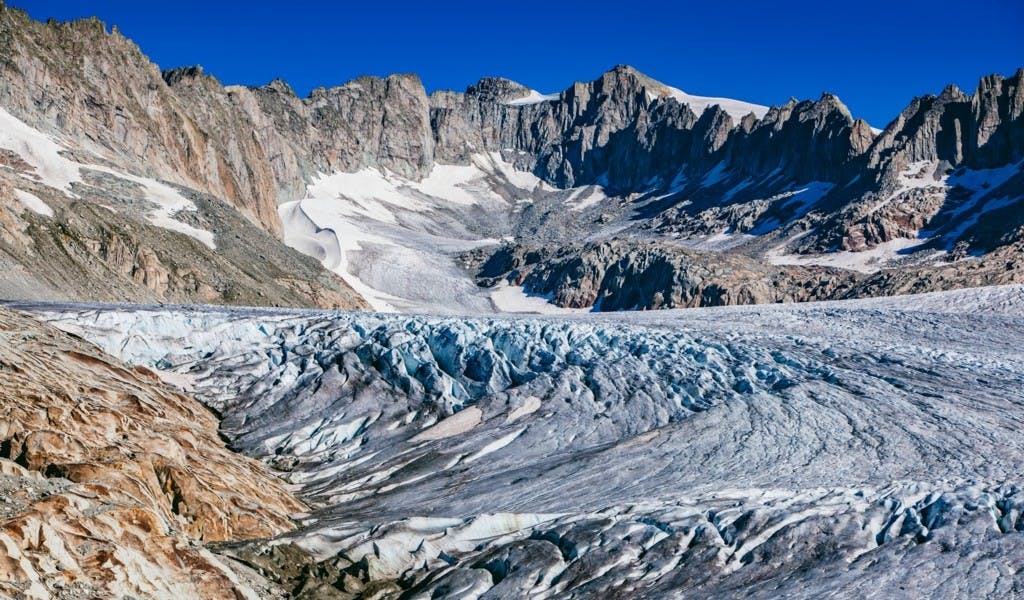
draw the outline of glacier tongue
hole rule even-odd
[[[235,448],[275,465],[318,508],[304,528],[277,543],[293,542],[362,583],[391,580],[413,597],[586,597],[602,591],[618,597],[712,596],[811,597],[824,593],[948,597],[1006,596],[1022,590],[1024,442],[1019,432],[1024,396],[1024,289],[1018,286],[864,301],[550,318],[464,318],[216,308],[97,306],[21,306],[185,387],[223,415],[222,429]]]

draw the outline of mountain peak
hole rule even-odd
[[[527,87],[519,83],[506,78],[496,77],[483,77],[475,84],[467,87],[466,92],[469,95],[473,95],[485,100],[500,102],[511,100],[528,95],[530,91]]]
[[[761,118],[768,112],[768,107],[729,98],[719,97],[708,97],[689,94],[678,88],[665,84],[646,75],[629,65],[619,64],[603,74],[599,81],[618,80],[635,81],[639,88],[645,91],[650,101],[666,101],[670,99],[687,106],[698,116],[712,106],[718,106],[731,117],[734,123],[740,123],[748,114],[753,113],[756,118]]]
[[[639,86],[647,88],[667,88],[668,86],[644,74],[632,66],[623,64],[619,64],[602,74],[599,80],[634,80]]]
[[[815,104],[816,107],[821,108],[829,112],[838,112],[848,120],[852,122],[853,118],[847,106],[842,102],[838,96],[825,90],[821,95],[819,99]]]
[[[180,67],[165,70],[160,74],[167,84],[172,86],[180,82],[188,80],[190,81],[204,77],[210,77],[204,73],[202,65],[195,65]]]
[[[617,64],[606,72],[606,74],[612,74],[610,73],[632,75],[646,77],[646,76],[635,68],[630,65],[624,64]]]
[[[964,102],[969,100],[969,98],[956,84],[948,84],[943,90],[939,96],[939,100],[945,102]]]
[[[296,96],[294,89],[284,80],[280,78],[275,78],[263,87],[265,89],[288,95]]]

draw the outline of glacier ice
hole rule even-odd
[[[1024,395],[1024,287],[1012,286],[899,298],[628,314],[469,318],[196,307],[18,305],[190,390],[223,416],[222,430],[235,448],[276,466],[315,509],[303,528],[273,543],[294,543],[360,579],[399,581],[407,597],[713,597],[741,594],[754,598],[839,596],[896,597],[1011,597],[1024,592],[1024,439],[1019,435]]]

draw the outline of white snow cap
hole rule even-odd
[[[682,104],[688,105],[693,112],[699,116],[709,107],[715,105],[719,106],[734,119],[737,123],[747,115],[753,113],[759,119],[763,118],[768,111],[769,107],[727,98],[698,96],[688,94],[677,88],[662,85],[662,89],[648,89],[648,95],[652,100],[657,97],[670,97]]]
[[[513,100],[508,101],[504,104],[515,106],[527,105],[556,100],[559,98],[559,94],[541,94],[540,92],[531,89],[527,95]]]

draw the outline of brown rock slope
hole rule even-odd
[[[200,209],[193,216],[203,219],[207,228],[218,233],[216,251],[189,237],[104,208],[101,201],[73,200],[44,185],[30,185],[0,168],[0,297],[7,299],[53,299],[156,303],[160,302],[305,307],[353,310],[369,307],[341,278],[325,270],[317,261],[279,243],[228,206],[212,198],[193,193],[190,197]],[[25,208],[17,199],[16,191],[26,187],[55,211],[53,216],[41,215]]]
[[[62,590],[84,597],[124,597],[233,598],[257,596],[227,565],[198,543],[268,537],[292,529],[290,515],[306,508],[257,462],[230,452],[217,436],[217,419],[194,400],[164,387],[150,371],[126,366],[83,341],[5,309],[0,309],[0,595],[46,598]]]

